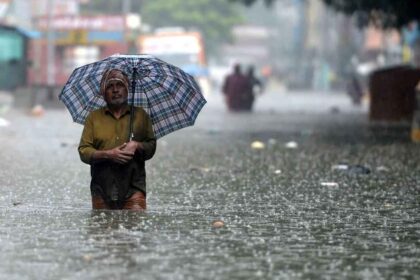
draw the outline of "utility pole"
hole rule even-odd
[[[47,83],[48,99],[53,100],[55,80],[55,36],[53,22],[53,12],[55,5],[55,0],[47,0],[48,15],[47,38]]]
[[[123,0],[122,5],[122,11],[124,15],[126,15],[130,13],[131,13],[131,0]]]

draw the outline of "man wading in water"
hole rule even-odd
[[[91,112],[86,120],[78,149],[80,157],[83,162],[91,165],[91,182],[90,186],[92,198],[92,209],[121,209],[146,210],[146,182],[145,161],[153,157],[156,149],[156,139],[154,135],[150,118],[142,108],[134,107],[133,131],[134,135],[133,140],[128,141],[130,117],[130,107],[127,102],[129,80],[124,73],[116,69],[110,69],[104,73],[100,86],[100,93],[105,99],[107,106]]]

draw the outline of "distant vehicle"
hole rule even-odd
[[[203,40],[200,32],[195,32],[186,31],[181,28],[162,28],[156,30],[153,34],[141,35],[138,40],[139,52],[143,54],[149,54],[157,57],[182,69],[189,74],[195,77],[205,95],[209,93],[210,89],[209,82],[209,73],[206,61],[206,55]]]

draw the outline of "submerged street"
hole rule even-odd
[[[288,92],[277,90],[267,92],[258,99],[253,113],[227,113],[220,95],[210,96],[194,127],[184,129],[159,139],[156,156],[147,163],[148,211],[144,213],[121,211],[91,211],[89,186],[90,178],[89,166],[82,163],[76,150],[83,126],[73,123],[66,109],[46,110],[45,114],[37,117],[18,109],[4,110],[0,117],[11,123],[7,126],[0,126],[0,137],[2,145],[0,168],[0,250],[3,260],[0,264],[0,278],[7,279],[152,279],[339,279],[347,278],[366,279],[411,279],[420,276],[420,159],[419,146],[410,141],[410,127],[406,124],[369,124],[367,104],[355,108],[343,93]],[[217,228],[212,225],[217,220],[223,221],[224,226]]]

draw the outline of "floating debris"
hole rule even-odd
[[[341,164],[337,164],[332,166],[332,170],[337,171],[344,171],[350,174],[370,174],[371,172],[371,170],[367,167],[358,164],[354,165]]]
[[[45,112],[44,108],[40,105],[35,105],[31,110],[31,115],[37,117],[43,116],[45,113]]]
[[[210,172],[210,168],[202,167],[190,167],[190,169],[189,167],[190,171],[197,172],[207,173]]]
[[[334,182],[321,182],[321,186],[330,187],[338,187],[339,185],[338,183]]]
[[[286,149],[287,148],[290,149],[294,149],[298,148],[298,143],[293,141],[291,141],[285,144]]]
[[[265,148],[265,144],[263,142],[259,141],[254,141],[253,143],[252,141],[251,148],[254,149],[258,150],[263,149]]]
[[[0,127],[6,127],[10,125],[10,122],[5,119],[1,118],[0,119]]]
[[[84,255],[83,256],[83,260],[87,262],[90,262],[92,260],[92,256],[88,254]]]
[[[389,172],[390,170],[390,169],[384,166],[380,166],[375,169],[379,172]]]
[[[220,228],[224,226],[224,222],[220,220],[217,220],[213,222],[212,225],[214,228]]]
[[[333,165],[332,168],[332,170],[348,170],[349,168],[350,167],[346,164],[336,164],[338,165]]]
[[[355,174],[370,174],[371,172],[372,171],[368,168],[364,166],[360,165],[353,165],[349,167],[349,172]]]

